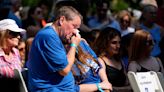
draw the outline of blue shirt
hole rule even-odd
[[[86,63],[93,67],[93,69],[92,69],[86,65],[81,63],[80,61],[76,61],[76,63],[80,64],[85,70],[85,71],[84,75],[82,75],[81,76],[80,71],[76,64],[73,65],[73,68],[76,74],[76,76],[78,79],[78,80],[76,80],[76,78],[75,79],[77,82],[79,79],[80,81],[81,82],[77,84],[88,84],[99,83],[101,82],[100,77],[98,73],[100,68],[101,68],[100,64],[98,64],[90,59],[86,59]],[[80,44],[80,46],[82,49],[83,50],[87,53],[91,55],[91,56],[97,60],[97,57],[93,50],[90,48],[88,44],[87,44],[83,41],[81,41]],[[76,92],[79,92],[80,89],[78,85],[76,85],[75,88]],[[95,76],[93,72],[94,71],[96,72]],[[83,78],[82,77],[82,76],[86,76]]]
[[[20,19],[14,14],[15,13],[10,10],[8,16],[9,19],[11,19],[15,20],[16,24],[21,28],[22,28],[22,23],[21,19]]]
[[[103,29],[107,27],[111,27],[116,29],[120,31],[120,29],[121,29],[119,24],[116,20],[112,19],[111,18],[111,22],[110,22],[105,25],[99,21],[94,17],[92,18],[88,21],[88,24],[89,28],[94,29]]]
[[[27,63],[28,71],[29,69],[28,78],[29,78],[28,82],[29,88],[31,92],[74,92],[74,87],[75,81],[74,83],[74,78],[71,72],[69,72],[66,76],[62,76],[57,72],[61,70],[62,70],[67,66],[68,62],[66,54],[66,51],[58,35],[54,29],[50,26],[47,27],[39,31],[34,40],[32,44],[31,50],[29,55],[29,59]]]

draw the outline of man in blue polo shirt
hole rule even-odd
[[[29,90],[32,92],[74,92],[74,85],[75,85],[73,76],[70,70],[71,70],[73,63],[74,65],[76,47],[80,44],[81,37],[77,36],[74,29],[76,29],[80,27],[82,17],[77,10],[76,10],[72,7],[68,6],[64,6],[57,10],[56,12],[56,18],[51,26],[48,26],[40,30],[35,37],[32,44],[30,53],[29,54],[29,58],[27,63],[29,79],[28,82]],[[62,43],[68,43],[69,41],[71,47],[67,54],[65,49]]]

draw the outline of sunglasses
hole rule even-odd
[[[22,33],[18,32],[9,31],[9,35],[13,36],[11,37],[17,37],[22,35],[20,34]]]
[[[19,48],[18,47],[19,51],[24,51],[25,48]]]
[[[129,20],[121,19],[121,23],[130,23],[130,21]]]

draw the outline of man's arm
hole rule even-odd
[[[68,63],[68,64],[63,70],[59,71],[60,74],[64,76],[68,74],[69,73],[71,69],[73,64],[74,64],[75,58],[75,54],[76,48],[75,47],[71,47],[67,55]]]
[[[71,70],[73,63],[74,65],[75,57],[76,47],[78,46],[81,40],[81,37],[77,36],[73,36],[71,39],[71,44],[74,44],[76,46],[71,46],[71,47],[68,52],[67,54],[68,64],[63,70],[59,71],[59,75],[60,74],[64,76],[68,74]]]

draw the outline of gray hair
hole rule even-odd
[[[79,16],[82,20],[83,19],[82,15],[74,8],[71,6],[62,6],[62,7],[58,9],[55,13],[55,21],[59,19],[61,16],[65,16],[66,20],[73,20],[74,15],[75,16]]]

